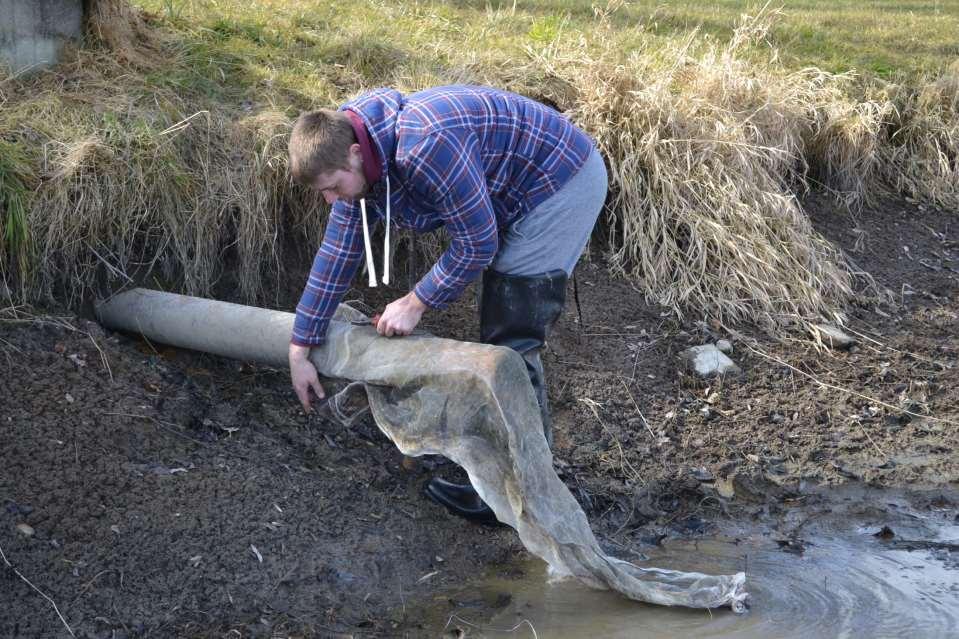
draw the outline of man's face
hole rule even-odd
[[[336,200],[341,199],[351,201],[363,197],[368,189],[362,165],[362,158],[359,145],[355,144],[349,148],[348,163],[349,169],[338,169],[333,171],[321,173],[314,182],[313,188],[320,191],[323,195],[326,202],[332,205]]]

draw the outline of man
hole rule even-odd
[[[297,310],[289,354],[292,384],[305,410],[310,411],[310,390],[321,399],[325,394],[308,356],[310,348],[322,345],[331,317],[365,256],[370,285],[377,285],[369,227],[382,219],[386,223],[382,270],[384,284],[389,282],[389,234],[392,226],[426,232],[445,226],[450,239],[449,247],[409,293],[386,306],[375,326],[381,336],[409,336],[429,308],[442,309],[459,297],[468,284],[483,275],[479,334],[482,342],[511,347],[524,358],[539,405],[547,441],[551,443],[551,423],[547,403],[547,390],[540,353],[549,331],[563,310],[566,282],[586,244],[606,197],[606,168],[592,140],[558,112],[521,96],[478,85],[435,88],[405,96],[392,89],[376,89],[344,105],[337,111],[321,110],[302,114],[295,123],[289,145],[291,174],[298,182],[320,191],[332,206],[325,234]],[[455,513],[480,522],[495,522],[495,518],[470,485],[456,485],[435,477],[426,488],[429,495]]]

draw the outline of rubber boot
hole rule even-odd
[[[548,445],[552,447],[552,422],[548,407],[547,388],[541,354],[550,330],[561,314],[564,306],[567,275],[563,270],[558,269],[543,274],[531,276],[515,276],[487,270],[484,274],[480,313],[480,342],[510,347],[523,357],[537,400]],[[495,516],[470,485],[452,484],[435,477],[427,487],[427,494],[455,514],[483,523],[496,522]]]
[[[478,523],[490,526],[501,525],[492,510],[479,496],[471,484],[456,484],[434,476],[426,486],[426,494],[432,499],[445,507],[452,513]]]
[[[552,447],[552,422],[548,406],[547,386],[541,358],[541,353],[551,329],[562,313],[565,303],[567,276],[564,270],[558,269],[547,273],[531,276],[518,276],[502,274],[488,269],[484,276],[480,316],[480,342],[509,347],[518,352],[524,359],[529,377],[537,399],[548,445]]]

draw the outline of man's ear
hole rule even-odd
[[[348,154],[350,165],[358,167],[362,166],[362,154],[360,145],[358,143],[354,143],[349,147]]]

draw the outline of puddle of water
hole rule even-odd
[[[674,540],[647,552],[649,565],[711,573],[726,573],[746,569],[752,610],[741,616],[726,610],[705,611],[653,606],[632,602],[610,592],[591,590],[570,579],[549,583],[544,563],[534,559],[521,565],[522,579],[491,578],[456,595],[455,600],[500,602],[491,618],[489,609],[461,608],[444,611],[439,627],[455,613],[454,625],[477,624],[470,629],[469,637],[536,636],[549,639],[679,637],[716,638],[819,637],[959,637],[959,576],[954,557],[944,558],[940,552],[893,550],[866,534],[853,537],[815,537],[801,555],[785,553],[768,537],[758,535],[741,540]]]

